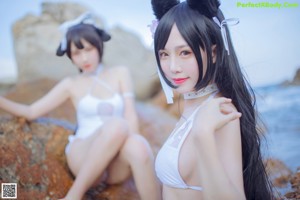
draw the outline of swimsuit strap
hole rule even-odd
[[[194,117],[196,114],[204,104],[213,98],[219,91],[215,91],[217,92],[212,93],[206,100],[196,107],[194,111],[191,114],[191,115],[186,118],[186,121],[181,124],[177,129],[173,130],[172,135],[171,133],[170,137],[174,137],[175,133],[176,133],[180,130],[182,129],[186,129],[188,126],[186,125],[192,125],[192,124],[194,120]],[[190,123],[191,122],[192,122],[191,124]]]
[[[202,187],[196,186],[187,185],[188,188],[191,189],[201,191],[204,189]]]
[[[100,84],[101,85],[113,93],[115,93],[115,92],[112,88],[111,86],[110,86],[105,82],[94,76],[93,77],[94,80],[92,85],[89,89],[88,92],[90,95],[92,91],[96,84]]]
[[[123,98],[124,97],[127,97],[134,98],[135,96],[133,92],[124,92],[126,93],[122,93]]]
[[[204,104],[209,101],[216,96],[216,94],[220,91],[218,90],[213,93],[197,107],[196,108],[194,112],[193,112],[189,118],[189,119],[193,119],[193,117]]]

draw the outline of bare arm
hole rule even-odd
[[[15,102],[7,99],[3,97],[0,97],[0,108],[16,116],[24,117],[25,118],[29,120],[32,120],[37,118],[47,113],[57,107],[65,101],[70,97],[69,89],[71,84],[70,85],[71,80],[69,79],[64,79],[53,88],[44,96],[35,102],[30,105],[26,105]]]
[[[129,96],[125,94],[130,94],[134,95],[132,80],[129,70],[125,67],[121,67],[117,70],[119,70],[120,84],[122,93],[124,96],[123,95],[124,101],[124,106],[125,108],[124,113],[124,117],[127,121],[128,119],[130,130],[134,133],[139,133],[138,119],[135,107],[135,100],[134,96]]]
[[[210,115],[204,112],[199,116],[197,116],[197,120],[201,120],[201,124],[206,126],[199,126],[194,129],[196,137],[194,143],[200,155],[197,165],[201,182],[204,189],[203,192],[204,199],[244,200],[245,196],[243,186],[242,160],[242,156],[240,132],[240,126],[238,116],[234,107],[232,105],[232,110],[229,114],[217,113],[208,108],[207,111],[210,111]],[[216,106],[218,110],[220,106]],[[204,120],[203,115],[206,119]]]

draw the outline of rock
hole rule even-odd
[[[21,199],[54,199],[64,196],[72,184],[74,179],[67,166],[64,153],[64,149],[67,142],[68,135],[72,134],[76,121],[74,109],[70,102],[66,102],[65,104],[46,115],[44,119],[37,122],[28,122],[22,118],[14,118],[4,112],[0,112],[0,183],[18,183],[18,197]],[[137,102],[137,111],[140,124],[140,128],[141,134],[149,141],[155,156],[175,125],[178,117],[170,114],[168,109],[178,109],[177,94],[174,105],[167,107],[163,93],[158,93],[155,98],[146,102]],[[278,193],[276,199],[283,199],[283,195],[288,199],[292,200],[300,198],[300,167],[296,173],[292,173],[281,160],[274,159],[266,159],[267,172]],[[105,186],[101,185],[90,189],[86,194],[84,199],[129,200],[137,200],[139,199],[134,182],[131,178],[121,184]],[[56,84],[56,81],[48,79],[42,79],[21,84],[19,84],[7,94],[8,98],[24,103],[30,103],[42,96]],[[72,127],[68,126],[70,124],[74,125]]]
[[[275,159],[267,159],[266,161],[265,159],[266,165],[266,169],[270,179],[274,186],[280,188],[287,187],[290,177],[291,179],[292,172],[282,161]]]
[[[177,119],[173,116],[166,112],[162,110],[158,107],[153,105],[140,102],[138,103],[137,104],[137,111],[139,120],[141,135],[143,135],[149,142],[153,150],[155,157],[158,152],[158,151],[173,129],[177,121]]]
[[[111,41],[107,42],[105,47],[104,54],[103,62],[108,66],[112,66],[121,65],[127,66],[131,72],[136,94],[139,100],[144,100],[148,98],[153,96],[153,94],[159,91],[161,87],[156,87],[158,83],[158,78],[156,75],[156,62],[153,51],[148,49],[144,46],[139,38],[134,34],[127,30],[125,30],[120,27],[116,27],[111,29],[110,33],[112,37]]]
[[[61,195],[66,193],[73,182],[73,178],[70,173],[66,165],[63,148],[67,141],[67,137],[71,132],[56,126],[48,126],[31,123],[25,123],[15,118],[1,118],[0,129],[0,152],[1,156],[0,165],[0,183],[17,183],[18,187],[18,197],[24,199],[43,199],[52,198],[56,195]],[[50,142],[54,140],[59,141],[54,148],[52,143]]]
[[[42,3],[42,14],[38,16],[28,14],[13,25],[14,50],[18,68],[19,82],[25,82],[29,80],[34,80],[42,78],[47,78],[59,80],[66,76],[78,73],[78,70],[66,56],[60,57],[56,57],[56,50],[59,45],[61,38],[61,34],[58,29],[59,25],[63,22],[75,18],[89,9],[74,3]],[[135,87],[135,92],[138,98],[143,100],[148,98],[159,90],[154,86],[158,79],[154,76],[156,69],[156,65],[154,55],[152,51],[144,47],[140,39],[134,34],[117,26],[111,30],[106,30],[112,35],[112,39],[105,44],[104,56],[103,61],[109,67],[116,65],[124,65],[128,67],[132,74]],[[97,25],[103,28],[104,21],[97,17]]]
[[[294,200],[295,199],[300,199],[300,168],[299,166],[295,174],[293,174],[291,180],[290,178],[290,183],[293,191],[291,191],[285,194],[285,196],[286,198]]]
[[[66,127],[59,124],[65,124],[66,121],[72,124],[76,121],[73,107],[68,102],[51,112],[42,120],[32,122],[28,122],[22,118],[16,118],[2,112],[0,114],[0,183],[17,183],[18,187],[18,198],[35,200],[46,199],[55,199],[63,197],[71,186],[74,179],[67,166],[64,151],[68,136],[74,132]],[[149,142],[156,156],[158,150],[176,123],[176,119],[156,106],[151,105],[146,103],[138,102],[137,107],[138,116],[140,121],[140,129],[141,133]],[[132,177],[122,184],[105,186],[106,185],[100,185],[89,190],[84,197],[85,200],[93,199],[118,200],[138,200],[139,198]],[[57,82],[47,79],[43,79],[18,85],[6,96],[23,103],[30,103],[37,99],[46,93]]]
[[[12,100],[17,102],[26,104],[30,104],[37,100],[46,94],[57,82],[57,81],[46,78],[41,79],[28,81],[25,83],[19,83],[8,91],[6,92],[5,97]],[[67,101],[56,109],[49,113],[45,115],[45,117],[61,119],[62,120],[68,121],[71,123],[76,123],[76,119],[75,110],[71,102],[72,101]],[[0,114],[2,115],[6,115],[6,113],[1,110],[0,109]]]
[[[174,103],[172,104],[167,104],[166,98],[164,93],[163,90],[160,90],[153,98],[149,99],[149,103],[150,103],[159,107],[167,112],[178,119],[181,117],[181,113],[183,109],[183,98],[180,98],[180,95],[174,91],[174,97],[173,99]]]
[[[38,78],[43,78],[45,77],[58,80],[68,75],[78,73],[78,70],[73,65],[67,57],[56,57],[56,50],[61,39],[61,34],[58,28],[63,21],[75,18],[82,13],[87,11],[87,9],[77,4],[72,4],[62,3],[60,4],[44,3],[42,5],[42,12],[41,16],[36,16],[29,14],[16,22],[13,26],[13,31],[14,49],[18,70],[19,81],[24,82],[30,80],[34,80]]]
[[[294,77],[291,83],[291,84],[296,85],[300,85],[300,67],[296,72]]]
[[[267,172],[272,183],[274,187],[274,192],[277,200],[293,200],[300,199],[300,166],[294,174],[282,161],[275,159],[267,159],[266,161],[265,159],[266,168]]]
[[[67,142],[67,138],[72,132],[56,125],[40,124],[35,122],[29,123],[22,119],[14,118],[0,118],[0,152],[1,156],[0,165],[0,183],[17,183],[18,187],[18,197],[25,199],[44,199],[61,198],[66,194],[73,181],[73,177],[68,169],[64,153],[64,148]],[[141,121],[141,129],[142,133],[149,141],[156,154],[162,143],[166,138],[171,129],[174,125],[175,119],[167,115],[160,112],[151,105],[147,105],[139,104],[139,118]],[[93,188],[88,191],[84,199],[129,200],[138,200],[139,198],[132,178],[122,184],[107,186],[103,188]],[[152,115],[149,117],[149,112]]]
[[[299,67],[296,71],[295,76],[294,74],[293,80],[289,81],[291,80],[287,80],[281,83],[280,85],[284,87],[291,86],[295,85],[298,86],[300,85],[300,69]]]

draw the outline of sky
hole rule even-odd
[[[247,0],[221,0],[221,8],[226,18],[239,18],[240,24],[230,27],[231,35],[240,64],[250,83],[255,87],[277,84],[293,78],[296,71],[300,66],[300,0],[271,0],[267,1]],[[120,26],[138,35],[146,47],[152,49],[152,39],[151,34],[147,26],[155,18],[151,9],[151,0],[62,0],[49,0],[46,2],[74,2],[79,3],[85,6],[106,22],[106,28],[112,28],[115,26]],[[11,34],[11,28],[14,22],[30,13],[36,15],[41,14],[41,4],[45,0],[0,0],[0,43],[2,47],[0,50],[0,81],[8,77],[16,77],[17,73],[13,49],[13,40]],[[277,6],[281,4],[281,9]]]

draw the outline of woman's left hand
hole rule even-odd
[[[202,123],[199,126],[200,130],[201,129],[209,130],[214,132],[222,127],[228,123],[241,117],[241,113],[237,111],[231,103],[231,99],[225,98],[226,97],[221,97],[219,98],[215,98],[205,103],[201,109],[201,110],[197,115],[197,120]]]

